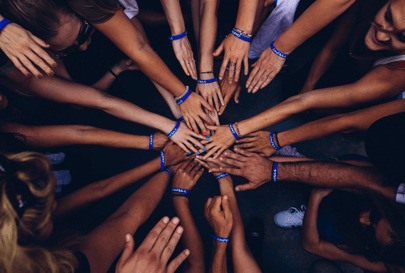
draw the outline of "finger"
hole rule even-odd
[[[188,117],[187,116],[183,116],[184,120],[185,123],[188,128],[192,131],[192,129],[190,121]]]
[[[261,89],[262,86],[267,79],[268,77],[264,71],[263,72],[260,77],[257,83],[254,88],[253,93],[255,93],[260,89]]]
[[[190,251],[187,249],[185,249],[175,258],[171,261],[167,268],[167,273],[172,273],[176,272],[177,268],[185,261],[190,254]]]
[[[254,147],[254,143],[248,142],[246,143],[244,143],[236,145],[235,148],[244,149],[249,149]],[[239,141],[238,143],[240,143]]]
[[[237,168],[231,167],[215,167],[217,168],[212,168],[208,171],[213,172],[225,172],[231,174],[231,175],[242,176],[242,170]]]
[[[209,169],[209,165],[204,161],[200,159],[196,158],[195,159],[196,161],[204,167],[208,169]]]
[[[221,106],[219,103],[218,94],[218,92],[214,93],[216,94],[213,94],[212,98],[213,100],[213,104],[216,110],[216,111],[220,111],[219,110]]]
[[[183,70],[188,77],[190,75],[188,71],[186,63],[183,59],[179,59],[179,62]]]
[[[207,129],[214,131],[216,131],[219,127],[220,126],[212,125],[206,125]]]
[[[195,119],[195,120],[197,124],[200,129],[201,134],[205,136],[209,135],[208,134],[207,129],[200,117],[198,116],[199,117]]]
[[[221,92],[220,88],[218,88],[216,89],[217,95],[218,97],[222,106],[225,105],[224,99]]]
[[[196,163],[192,160],[188,160],[186,161],[187,163],[183,168],[186,173],[190,173],[190,172],[193,168]]]
[[[243,166],[243,162],[241,162],[237,160],[231,158],[221,157],[220,156],[220,161],[231,166],[237,167],[241,167]]]
[[[27,77],[30,77],[32,75],[22,64],[17,58],[12,57],[10,58],[16,68]]]
[[[254,184],[250,182],[242,185],[239,185],[235,187],[235,191],[243,191],[250,190],[254,189]]]
[[[224,57],[224,59],[220,68],[219,77],[218,76],[219,80],[222,80],[224,76],[227,69],[228,64],[229,60],[227,57]]]
[[[259,66],[259,70],[255,76],[251,84],[251,89],[252,93],[258,92],[257,91],[262,83],[265,79],[265,74],[264,76],[265,71],[263,68],[262,70]]]
[[[259,60],[252,65],[254,67],[250,74],[246,83],[246,87],[248,90],[249,93],[251,89],[251,85],[256,75],[259,70],[258,66],[256,64],[260,63],[259,62]]]
[[[256,137],[251,134],[249,134],[238,140],[237,141],[238,144],[245,143],[250,143],[255,141]]]
[[[234,81],[237,82],[239,81],[240,72],[241,68],[242,61],[240,60],[238,60],[236,65],[235,72],[235,76]]]
[[[48,44],[41,39],[31,33],[29,33],[30,38],[34,40],[36,44],[37,43],[40,46],[44,48],[48,48],[49,46]]]
[[[210,206],[211,208],[212,198],[208,198],[205,204],[205,213],[207,219],[209,217],[207,217],[209,210]]]
[[[206,149],[207,147],[207,152],[205,156],[201,159],[205,160],[210,157],[221,148],[219,147],[213,146],[210,150],[207,145]]]
[[[142,243],[139,247],[139,248],[143,248],[147,250],[148,251],[150,251],[155,244],[159,236],[165,227],[166,227],[170,220],[169,217],[166,216],[160,220],[148,234]]]
[[[180,143],[176,143],[181,149],[187,153],[190,153],[190,149],[183,144],[184,143],[178,142]]]
[[[32,63],[26,56],[22,55],[19,59],[20,63],[27,69],[31,72],[30,73],[38,78],[42,77],[43,75]]]
[[[232,83],[234,79],[235,70],[236,64],[235,62],[230,62],[229,66],[229,70],[228,79],[229,84],[233,84]]]
[[[32,49],[32,51],[36,54],[47,63],[51,66],[54,67],[58,66],[57,65],[57,63],[42,47],[38,46],[33,46]],[[47,47],[46,45],[45,47]]]
[[[200,97],[201,100],[200,100],[203,107],[210,111],[214,111],[214,107],[211,105],[206,101],[202,98]],[[204,113],[205,118],[202,115],[201,117],[205,119],[207,119],[209,120],[209,117]]]
[[[132,234],[126,234],[125,240],[126,238],[126,243],[124,246],[124,248],[120,258],[117,264],[116,268],[117,268],[119,272],[120,270],[131,256],[133,252],[134,244],[134,240]]]
[[[194,78],[192,74],[191,73],[192,68],[191,61],[192,60],[186,60],[186,64],[189,77],[190,75],[193,79]]]
[[[194,139],[191,138],[189,138],[185,140],[184,143],[184,144],[187,148],[187,149],[193,153],[197,153],[198,151],[194,146],[192,142],[190,142]]]
[[[240,162],[244,162],[248,159],[247,158],[241,155],[231,151],[227,151],[223,154],[223,158],[230,158],[236,160]]]
[[[215,196],[212,203],[211,210],[210,208],[211,213],[217,213],[221,212],[221,205],[222,201],[220,196]]]
[[[234,150],[235,152],[240,154],[246,157],[251,157],[255,155],[255,153],[249,152],[245,150],[236,148],[234,148]]]
[[[215,57],[219,56],[222,52],[224,48],[223,41],[213,53],[214,57]]]
[[[175,217],[173,218],[172,218],[159,235],[154,245],[151,250],[151,252],[154,252],[160,256],[160,255],[169,241],[178,224],[179,224],[179,218]]]
[[[247,75],[248,75],[249,71],[249,66],[248,55],[246,55],[243,61],[244,63],[244,74]]]
[[[232,214],[229,203],[229,197],[226,195],[225,194],[222,198],[222,208],[224,212],[225,218],[226,220],[227,218],[227,220],[232,218]]]
[[[195,80],[197,80],[197,73],[196,64],[194,59],[191,59],[190,66],[190,73],[191,77]]]
[[[174,232],[171,236],[170,239],[167,244],[164,248],[162,252],[161,259],[163,263],[163,264],[167,264],[167,262],[170,258],[180,239],[181,235],[182,235],[184,230],[183,227],[180,226],[176,228]]]
[[[271,75],[274,73],[271,73],[262,84],[260,87],[260,89],[262,89],[268,85],[272,80],[274,77]]]
[[[189,120],[192,131],[198,134],[199,132],[197,125],[197,124],[194,118],[190,118]]]
[[[37,66],[41,68],[47,75],[52,76],[53,76],[53,70],[41,59],[35,54],[31,52],[27,52],[26,55],[31,61],[32,62]]]
[[[207,99],[207,102],[210,103],[208,104],[213,106],[216,107],[216,103],[215,105],[214,102],[213,95],[210,94]]]
[[[222,155],[222,154],[225,150],[227,148],[221,147],[217,153],[213,156],[213,159],[217,159],[218,157]]]
[[[235,90],[234,100],[237,105],[239,102],[240,91],[241,89],[239,85],[236,91]]]

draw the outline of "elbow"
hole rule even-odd
[[[310,92],[298,95],[293,96],[286,100],[285,101],[286,104],[290,104],[296,113],[302,112],[308,110],[310,110],[312,107],[312,101],[313,101],[311,93],[313,93],[312,91]]]
[[[319,244],[315,242],[309,240],[305,238],[303,238],[301,243],[304,250],[312,254],[317,255],[318,255],[319,251]]]

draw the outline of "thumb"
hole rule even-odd
[[[240,91],[241,89],[239,85],[235,93],[234,98],[235,103],[238,104],[239,102]]]
[[[228,195],[224,195],[222,198],[222,206],[224,213],[226,221],[227,220],[231,219],[232,215],[232,214],[229,203],[229,199]]]
[[[235,147],[234,150],[237,153],[242,155],[246,157],[250,157],[256,154],[243,149]]]
[[[253,183],[249,181],[248,183],[241,185],[237,185],[239,186],[235,187],[235,191],[243,191],[250,190],[254,189]]]
[[[211,125],[206,125],[206,128],[210,130],[216,131],[217,130],[219,126]]]
[[[214,52],[213,54],[215,58],[216,57],[219,56],[222,52],[224,48],[223,43],[223,41],[219,46]]]
[[[122,268],[127,261],[130,257],[132,255],[135,244],[133,237],[131,234],[126,234],[126,243],[124,247],[123,251],[119,260],[116,267],[117,268],[117,272],[120,272]]]

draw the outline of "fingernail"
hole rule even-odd
[[[178,227],[176,230],[177,233],[182,234],[183,232],[183,227]]]
[[[190,252],[187,248],[184,253],[186,253],[184,254],[188,256],[190,253]]]
[[[196,158],[200,159],[201,157],[197,155]]]
[[[203,151],[206,151],[208,149],[205,147],[204,146]]]
[[[177,224],[179,223],[179,218],[175,217],[172,219],[172,223]]]
[[[223,161],[223,159],[224,158],[220,157],[220,161]]]
[[[214,107],[211,107],[211,111],[214,111]]]
[[[207,134],[207,132],[203,132],[203,135],[206,136]]]
[[[193,152],[188,152],[187,155],[191,155],[192,153]]]
[[[202,154],[198,151],[197,154],[198,155]]]
[[[237,188],[236,186],[235,191],[239,191],[240,190],[238,186]]]
[[[206,141],[210,141],[210,138],[208,137],[206,137]]]
[[[227,200],[228,198],[228,196],[226,195],[224,195],[224,199]]]
[[[164,217],[162,221],[163,221],[163,223],[167,224],[168,223],[170,219],[168,217]]]
[[[130,242],[131,236],[130,234],[126,234],[126,237],[125,238],[127,243]]]
[[[210,173],[213,171],[209,170],[207,171]]]

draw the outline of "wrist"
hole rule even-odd
[[[288,40],[282,37],[282,35],[281,35],[274,41],[274,45],[277,49],[286,54],[289,54],[296,48],[289,45]]]

